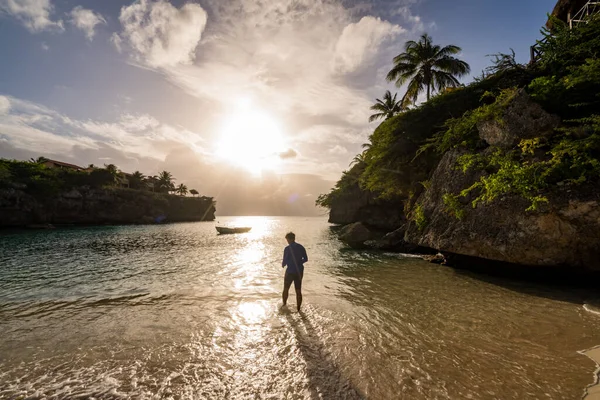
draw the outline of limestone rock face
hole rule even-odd
[[[378,250],[395,252],[406,253],[430,253],[431,249],[424,248],[407,242],[404,240],[407,224],[406,224],[401,227],[393,231],[386,234],[379,239],[373,239],[369,240],[364,243],[367,247]]]
[[[337,200],[334,206],[331,207],[329,218],[329,222],[336,224],[344,225],[351,224],[355,222],[362,222],[373,227],[384,230],[391,231],[396,229],[406,222],[403,210],[403,204],[399,202],[383,201],[375,198],[373,194],[362,190],[357,186],[342,198]]]
[[[72,190],[62,194],[62,197],[66,199],[80,199],[83,197],[81,193],[76,189],[72,189]]]
[[[459,220],[449,212],[442,199],[445,193],[456,193],[479,179],[481,172],[463,172],[455,169],[455,162],[462,152],[454,150],[445,154],[433,175],[430,188],[416,200],[422,207],[427,222],[421,230],[412,222],[406,230],[405,240],[413,244],[434,248],[441,251],[511,263],[538,266],[565,266],[600,271],[600,190],[596,182],[572,189],[562,187],[548,195],[549,205],[539,212],[525,211],[528,206],[526,201],[516,196],[506,196],[488,204],[479,204],[475,209],[470,206],[471,199],[465,199],[463,218]]]
[[[524,90],[520,89],[516,96],[514,97],[499,120],[490,120],[481,122],[476,125],[479,132],[479,136],[490,145],[505,148],[509,148],[515,145],[522,139],[527,139],[549,135],[560,124],[560,118],[544,111],[540,105],[532,101]]]
[[[356,222],[343,227],[339,235],[340,239],[351,247],[356,248],[361,248],[366,247],[364,243],[376,237],[375,233],[362,223],[360,222]]]

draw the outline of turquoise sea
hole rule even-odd
[[[68,228],[45,231],[0,232],[0,398],[7,399],[522,399],[578,399],[594,391],[597,365],[592,359],[600,340],[599,294],[579,289],[510,280],[430,264],[412,256],[345,249],[324,218],[260,217],[219,217],[221,224],[253,226],[251,233],[218,236],[211,222],[164,225]],[[294,230],[298,242],[306,247],[310,261],[306,264],[303,311],[297,314],[292,288],[289,308],[281,308],[282,269],[280,265],[286,231]]]

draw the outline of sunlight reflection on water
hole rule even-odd
[[[265,319],[266,315],[266,304],[265,300],[260,302],[247,302],[240,304],[238,308],[239,314],[243,319],[246,324],[256,324],[260,323]]]

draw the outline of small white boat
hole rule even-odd
[[[218,227],[215,227],[219,234],[230,234],[243,233],[247,232],[251,230],[251,227],[232,227],[234,228],[226,227],[222,227],[216,226]]]

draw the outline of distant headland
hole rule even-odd
[[[130,174],[121,171],[112,163],[100,168],[91,164],[86,168],[60,161],[41,157],[27,161],[0,159],[0,228],[41,227],[64,225],[145,224],[171,222],[198,221],[211,221],[215,219],[215,202],[212,197],[200,196],[196,189],[189,190],[185,184],[174,185],[175,179],[169,171],[163,171],[155,176],[146,176],[138,171]]]

